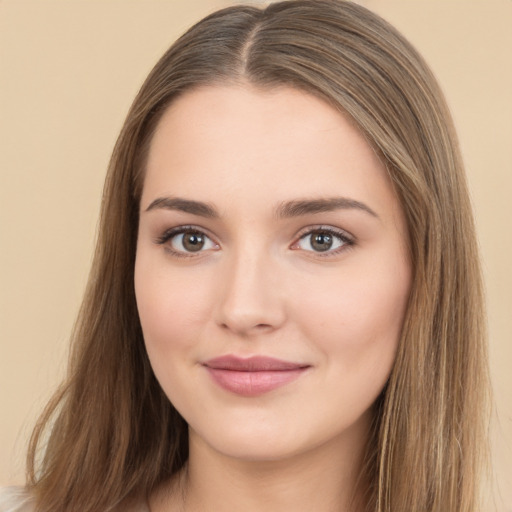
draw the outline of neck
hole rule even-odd
[[[364,485],[360,478],[363,455],[368,432],[359,427],[352,432],[345,432],[343,436],[307,452],[276,460],[256,461],[230,457],[220,453],[209,446],[191,430],[189,462],[184,470],[152,500],[151,512],[202,512],[212,510],[219,512],[231,512],[238,509],[247,512],[274,512],[286,510],[297,512],[359,512],[364,509],[363,504]]]

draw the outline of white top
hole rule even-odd
[[[14,486],[10,487],[6,487],[0,488],[0,512],[34,512],[34,507],[33,500],[31,497],[23,487],[17,487]],[[124,511],[127,512],[149,512],[149,507],[145,504],[139,504],[141,505]]]
[[[0,489],[0,512],[33,512],[34,508],[33,507],[31,498],[24,488],[20,487],[5,487]]]

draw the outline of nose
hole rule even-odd
[[[249,336],[272,332],[281,327],[285,320],[285,305],[283,289],[278,266],[272,259],[270,255],[258,255],[242,253],[224,262],[225,267],[221,277],[222,294],[217,304],[216,320],[219,327],[241,336]]]

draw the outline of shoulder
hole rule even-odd
[[[23,487],[4,487],[0,489],[0,512],[33,512],[34,509],[31,497]]]
[[[28,492],[22,487],[16,487],[0,487],[0,512],[35,512],[34,501]],[[138,503],[126,504],[122,509],[118,509],[123,512],[149,512],[149,509],[146,503],[142,502],[136,502]]]

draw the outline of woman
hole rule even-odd
[[[266,8],[232,7],[204,19],[178,40],[153,69],[130,110],[113,155],[106,184],[96,258],[76,330],[69,378],[48,407],[34,433],[29,455],[29,506],[42,511],[157,510],[228,510],[477,511],[487,381],[481,286],[473,224],[461,161],[449,114],[436,82],[418,54],[392,27],[365,9],[348,2],[305,0],[275,3]],[[38,469],[35,456],[47,429],[51,432]]]

